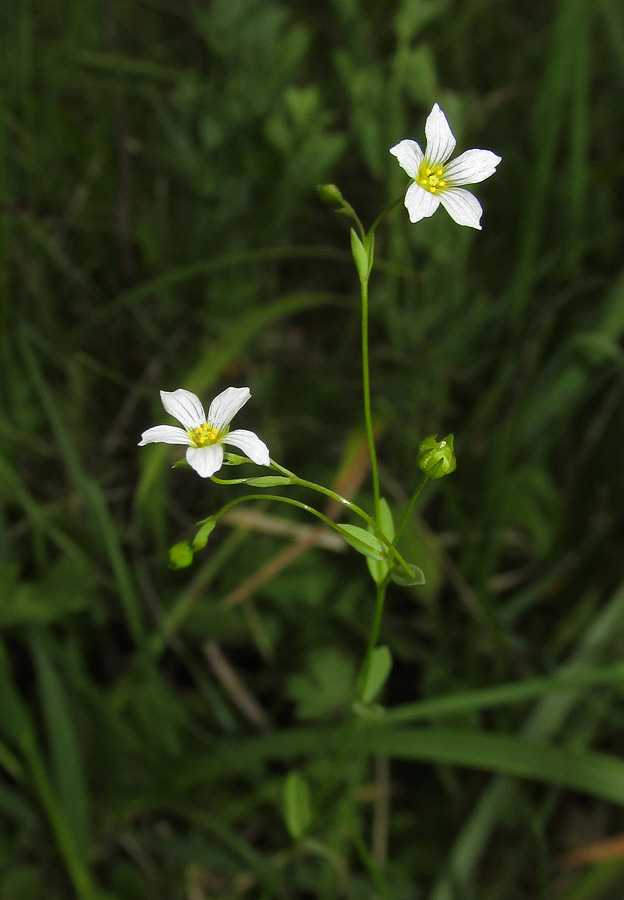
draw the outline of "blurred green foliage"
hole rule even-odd
[[[309,6],[289,0],[102,0],[98,3],[8,0],[0,15],[0,900],[186,900],[250,898],[369,898],[611,900],[621,897],[624,869],[618,861],[578,871],[560,865],[562,853],[623,831],[621,673],[624,596],[622,578],[624,393],[623,142],[624,14],[616,0],[555,0],[537,5],[501,0],[329,0]],[[381,638],[395,659],[382,702],[412,725],[360,726],[338,774],[330,769],[352,699],[373,613],[372,583],[361,556],[322,546],[292,553],[299,522],[280,506],[220,525],[189,569],[169,570],[167,547],[186,539],[232,492],[171,466],[176,450],[136,447],[141,430],[163,420],[157,390],[184,386],[208,399],[229,384],[249,384],[254,398],[243,414],[277,459],[304,476],[330,485],[351,466],[361,427],[357,285],[346,226],[315,195],[318,182],[336,182],[367,226],[407,185],[388,148],[406,136],[422,141],[424,119],[435,100],[445,109],[461,148],[486,146],[504,157],[497,175],[476,189],[485,209],[482,234],[457,227],[443,212],[413,227],[400,205],[378,233],[371,289],[372,371],[384,494],[396,520],[419,480],[415,452],[426,434],[455,432],[458,471],[428,487],[400,549],[427,574],[426,586],[390,590]],[[280,813],[285,776],[295,766],[310,785],[313,804],[328,776],[332,786],[308,844],[293,846]],[[371,509],[369,486],[364,481],[357,502]]]

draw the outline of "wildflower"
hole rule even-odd
[[[414,223],[433,214],[441,203],[455,222],[481,230],[480,220],[483,210],[477,198],[470,192],[458,186],[483,181],[494,173],[501,158],[489,150],[475,149],[466,151],[451,162],[447,162],[455,147],[456,141],[444,113],[436,102],[424,126],[428,144],[424,153],[417,142],[405,139],[390,150],[406,173],[413,179],[406,192],[405,203],[410,219]]]
[[[141,436],[140,447],[150,443],[161,443],[187,445],[186,458],[190,466],[203,478],[211,477],[222,466],[224,453],[222,444],[227,443],[236,447],[258,465],[270,465],[269,449],[253,432],[246,430],[229,431],[229,425],[234,416],[251,397],[249,388],[228,387],[212,401],[207,417],[200,399],[196,395],[184,389],[178,389],[172,392],[160,391],[161,400],[166,411],[182,424],[183,428],[169,425],[160,425],[147,429]]]

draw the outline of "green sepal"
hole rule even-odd
[[[217,524],[217,520],[211,517],[205,521],[193,540],[192,547],[195,551],[202,549],[206,546],[209,537]]]
[[[398,565],[394,566],[391,572],[391,577],[392,581],[401,586],[413,586],[425,584],[426,580],[423,571],[417,566],[408,563],[408,566],[411,571],[412,575],[408,575],[404,567]]]
[[[182,458],[172,464],[172,468],[191,468],[185,458]]]
[[[307,783],[299,773],[291,772],[286,778],[283,797],[283,810],[284,820],[289,833],[294,840],[299,840],[306,832],[311,822],[311,812],[310,793]]]
[[[374,232],[370,231],[366,236],[365,240],[363,245],[367,256],[367,277],[369,276],[373,265],[374,257]]]
[[[395,529],[391,511],[388,504],[384,498],[381,498],[380,503],[379,527],[383,535],[392,543],[395,533]],[[376,585],[380,585],[386,576],[390,568],[387,560],[376,560],[369,557],[367,560],[367,565],[372,578]],[[368,526],[368,532],[372,534],[372,526]]]
[[[224,454],[223,464],[226,465],[237,466],[249,462],[249,459],[238,454],[232,453],[228,451],[225,451]]]
[[[353,228],[351,228],[351,248],[357,271],[361,282],[367,281],[369,272],[369,263],[367,251]]]
[[[173,546],[169,550],[169,563],[171,568],[176,569],[186,568],[192,564],[194,556],[194,552],[193,545],[188,541],[182,541]]]
[[[378,539],[373,535],[358,526],[346,525],[333,525],[332,527],[356,550],[365,556],[377,560],[385,560],[386,556],[385,551]]]
[[[365,683],[362,687],[360,693],[362,703],[369,704],[376,698],[382,689],[390,673],[393,663],[391,652],[387,646],[383,645],[375,648],[372,652]]]
[[[244,480],[246,484],[257,487],[272,487],[280,485],[290,484],[292,483],[290,478],[282,476],[261,476],[259,477],[253,477]]]

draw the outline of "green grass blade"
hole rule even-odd
[[[25,768],[37,797],[44,811],[70,879],[80,900],[93,900],[93,885],[91,876],[83,857],[76,844],[74,836],[56,796],[43,758],[38,748],[34,729],[27,709],[14,684],[13,676],[3,646],[0,642],[0,720],[2,727],[7,729],[12,742],[17,746],[24,760]]]
[[[63,419],[59,406],[46,381],[33,350],[32,333],[23,327],[20,336],[20,346],[27,371],[47,417],[51,428],[73,481],[81,494],[85,508],[91,519],[92,526],[102,542],[107,553],[132,636],[138,645],[142,642],[144,632],[138,601],[131,576],[120,543],[117,531],[99,486],[86,472],[71,439],[70,433]]]
[[[381,724],[391,724],[443,717],[503,705],[524,702],[541,696],[564,692],[570,693],[576,691],[580,694],[586,688],[596,685],[613,685],[620,687],[624,678],[624,663],[619,662],[609,666],[564,674],[559,676],[531,679],[479,690],[461,692],[395,707],[387,710]]]
[[[513,802],[514,786],[508,779],[497,778],[482,795],[452,849],[445,874],[440,877],[430,896],[432,900],[453,900],[453,884],[466,885],[470,882],[483,854],[488,840],[506,807]],[[577,649],[567,664],[561,668],[561,674],[566,676],[581,672],[589,666],[598,662],[619,635],[624,621],[624,586],[622,586],[605,606],[601,614],[584,636]],[[559,730],[578,699],[578,694],[572,691],[546,697],[537,706],[527,720],[523,730],[524,736],[545,741],[551,739]]]
[[[72,718],[69,699],[58,673],[50,658],[47,647],[40,635],[34,634],[30,640],[37,674],[41,708],[46,731],[56,794],[66,822],[73,835],[74,843],[81,855],[82,862],[86,865],[90,841],[88,788],[86,782],[79,740]]]
[[[357,752],[380,753],[396,758],[472,767],[580,791],[619,804],[624,804],[624,760],[597,752],[571,750],[511,735],[492,734],[460,729],[425,728],[409,731],[386,731],[381,729],[358,735]]]

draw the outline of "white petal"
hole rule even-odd
[[[223,431],[229,424],[234,416],[250,398],[251,394],[248,387],[239,388],[231,387],[225,390],[216,397],[211,403],[208,415],[208,423],[219,431]]]
[[[483,210],[478,200],[473,194],[462,188],[452,188],[440,194],[440,199],[442,204],[456,223],[481,230],[480,220]]]
[[[410,222],[414,223],[424,218],[429,217],[435,212],[440,203],[440,195],[436,195],[432,194],[421,187],[417,183],[412,183],[407,190],[404,203],[409,213]]]
[[[389,152],[396,157],[401,167],[410,177],[414,178],[417,176],[420,165],[424,157],[423,151],[418,143],[411,140],[405,139],[398,144],[391,148]]]
[[[223,460],[223,450],[220,444],[215,444],[206,447],[200,448],[189,447],[186,452],[186,459],[189,464],[202,478],[206,478],[210,477],[221,468]]]
[[[255,463],[259,465],[270,466],[270,457],[269,450],[265,443],[258,438],[256,434],[250,431],[238,429],[227,434],[223,442],[231,444],[239,449]]]
[[[480,182],[491,176],[496,171],[496,167],[502,158],[488,150],[473,149],[466,151],[449,163],[444,172],[444,177],[447,182],[453,185],[472,184]]]
[[[198,397],[191,392],[184,389],[178,389],[172,392],[160,391],[161,400],[166,411],[180,422],[185,428],[190,429],[196,428],[206,422],[205,412],[202,404]]]
[[[159,425],[148,429],[142,433],[138,446],[143,446],[150,443],[161,443],[181,445],[191,445],[191,440],[188,435],[183,429],[176,426],[164,425]]]
[[[456,145],[456,141],[445,115],[436,102],[426,121],[425,130],[427,141],[425,156],[426,160],[432,167],[439,164],[443,164],[451,155]]]

